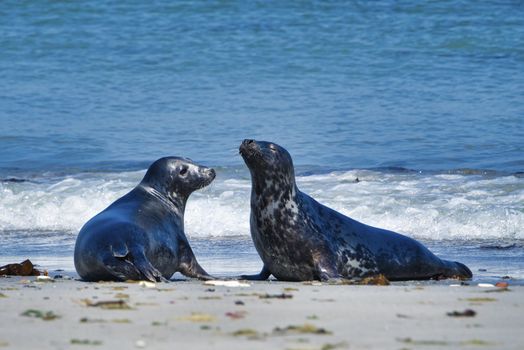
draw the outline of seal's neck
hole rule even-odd
[[[253,205],[258,207],[273,206],[275,202],[283,202],[296,201],[297,197],[298,189],[295,183],[294,179],[272,177],[258,178],[254,176],[252,178],[252,188],[251,201]]]
[[[141,183],[139,186],[146,192],[153,197],[161,202],[179,215],[183,217],[185,210],[185,206],[187,202],[187,198],[179,194],[169,191],[166,189],[158,189],[151,185],[147,183]]]

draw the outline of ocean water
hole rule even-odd
[[[524,279],[524,57],[524,5],[519,1],[480,2],[460,1],[304,1],[130,2],[104,1],[7,1],[0,8],[0,265],[29,258],[45,268],[75,272],[71,257],[77,232],[86,221],[137,184],[150,162],[165,155],[182,155],[215,168],[218,175],[212,186],[191,195],[186,211],[186,231],[199,260],[209,272],[226,276],[257,271],[262,266],[249,238],[249,174],[237,150],[244,137],[273,141],[287,148],[294,157],[300,188],[325,204],[355,219],[417,238],[441,257],[466,262],[479,280],[511,276],[520,284]]]

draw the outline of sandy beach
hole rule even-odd
[[[331,285],[318,283],[248,282],[227,281],[231,286],[214,285],[194,280],[184,280],[167,283],[86,283],[67,277],[40,280],[36,277],[0,277],[0,349],[72,349],[77,348],[118,349],[142,348],[149,349],[316,349],[320,350],[335,349],[520,349],[524,348],[522,329],[524,322],[524,287],[509,284],[509,288],[481,287],[474,283],[463,285],[454,281],[394,284],[386,286]]]

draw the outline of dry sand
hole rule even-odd
[[[449,286],[456,281],[420,284],[416,283],[376,286],[329,285],[317,283],[250,282],[247,287],[211,286],[199,281],[178,281],[143,286],[137,283],[88,283],[70,279],[58,279],[41,283],[34,277],[0,278],[0,348],[15,349],[298,349],[524,349],[524,287],[510,285],[507,290],[500,288],[482,288],[476,285],[464,286]],[[446,314],[455,311],[462,312],[468,309],[475,311],[475,316],[452,317]]]

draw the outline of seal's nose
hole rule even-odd
[[[252,139],[246,139],[242,142],[242,146],[246,147],[247,146],[248,146],[254,142],[254,140]]]
[[[214,169],[212,168],[207,168],[207,167],[201,170],[201,174],[207,178],[209,182],[213,181],[215,179],[216,175],[216,173]]]
[[[244,156],[249,154],[253,152],[255,149],[256,144],[255,140],[251,139],[244,139],[239,148],[239,153]]]

